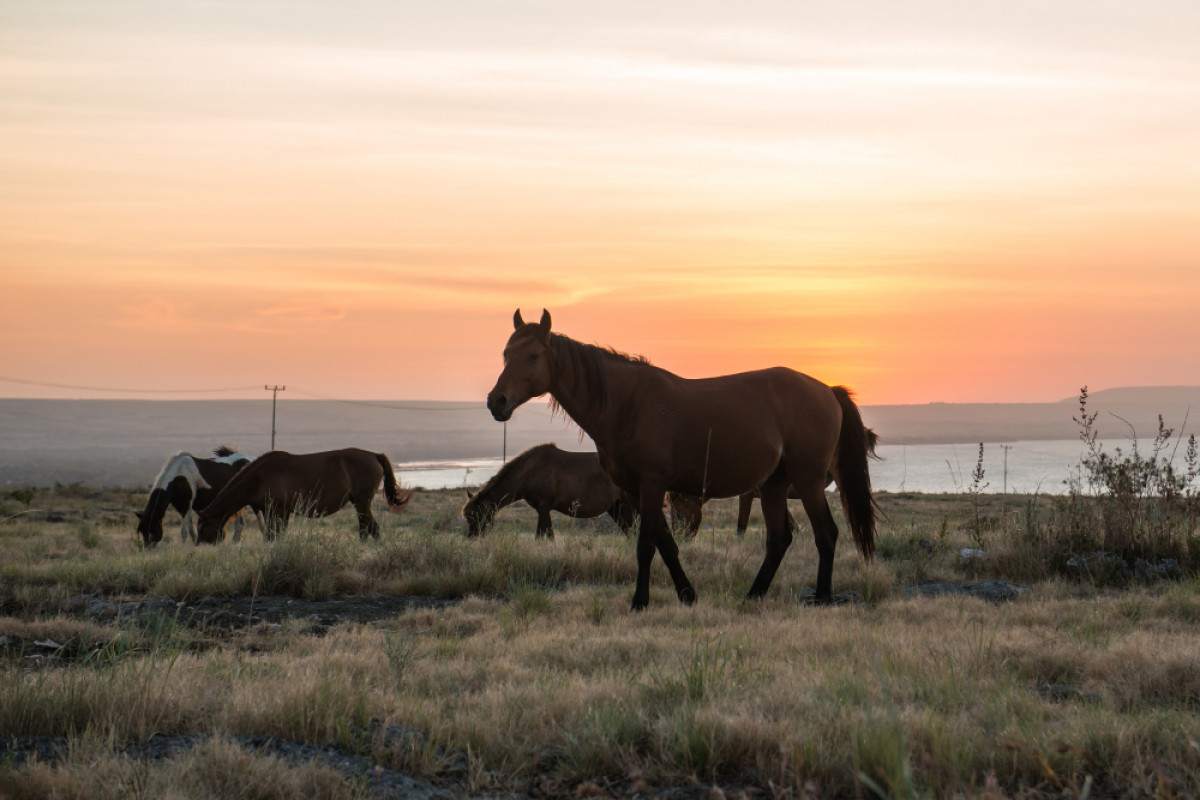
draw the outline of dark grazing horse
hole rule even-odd
[[[188,453],[177,453],[166,462],[153,482],[144,510],[136,513],[139,521],[137,529],[146,547],[153,547],[163,538],[162,523],[168,507],[174,507],[181,517],[180,537],[183,542],[196,538],[192,511],[208,504],[225,485],[241,468],[250,463],[251,458],[223,445],[213,451],[215,458],[197,458]],[[235,540],[240,538],[243,522],[239,515],[235,521]]]
[[[386,455],[354,448],[298,455],[282,451],[268,452],[244,468],[198,513],[199,525],[197,543],[214,543],[222,539],[225,520],[248,505],[264,520],[264,535],[270,541],[285,530],[293,513],[312,518],[332,515],[349,503],[354,505],[358,518],[360,538],[365,541],[369,535],[379,539],[379,527],[371,512],[371,503],[382,482],[390,510],[399,512],[410,501],[412,492],[399,491],[393,469]]]
[[[667,498],[671,521],[671,530],[682,530],[686,538],[692,538],[697,535],[702,521],[702,507],[705,501],[696,496],[669,492]],[[736,531],[737,536],[743,537],[748,527],[753,501],[761,495],[757,489],[740,495]],[[872,430],[867,429],[868,448],[870,457],[877,458],[875,451],[877,436]],[[788,499],[801,499],[795,488],[789,486]],[[833,483],[832,475],[826,480],[826,488]],[[794,523],[789,514],[789,521]]]
[[[637,546],[638,572],[632,606],[636,611],[648,605],[650,568],[656,549],[665,562],[680,600],[691,605],[697,596],[679,561],[678,550],[662,511],[666,491],[705,497],[733,497],[759,488],[767,532],[765,558],[747,596],[764,596],[792,539],[786,503],[789,484],[795,488],[811,521],[819,555],[816,601],[830,602],[833,561],[838,531],[824,494],[828,475],[835,476],[850,529],[864,558],[873,556],[876,518],[868,468],[868,433],[849,391],[782,367],[703,379],[685,379],[644,361],[551,332],[551,316],[544,310],[540,322],[525,324],[518,309],[513,316],[514,329],[503,350],[504,367],[486,401],[495,420],[504,422],[526,400],[547,393],[595,443],[601,463],[617,486],[638,499],[640,526]]]
[[[670,526],[673,531],[681,532],[684,538],[691,539],[697,535],[703,519],[702,508],[706,501],[697,496],[668,491],[667,504],[670,514]],[[754,499],[759,496],[756,490],[739,495],[739,509],[736,532],[739,537],[744,536],[747,529]],[[795,491],[789,487],[788,499],[799,499]]]
[[[575,517],[590,518],[608,513],[625,533],[632,526],[634,513],[633,506],[600,465],[597,455],[593,452],[567,452],[550,443],[529,448],[509,462],[474,494],[468,493],[468,501],[463,508],[463,515],[468,524],[468,536],[479,536],[491,525],[496,511],[521,499],[536,510],[538,515],[536,536],[553,538],[554,532],[550,512],[555,511]]]

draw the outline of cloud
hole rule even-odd
[[[292,322],[325,322],[338,321],[346,317],[346,307],[325,304],[301,303],[276,304],[258,309],[254,312],[259,316],[275,319],[285,319]]]

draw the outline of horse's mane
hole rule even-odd
[[[212,451],[215,456],[220,457],[228,457],[237,454],[237,449],[226,444],[221,444]]]
[[[580,342],[560,334],[550,334],[550,347],[557,365],[569,364],[577,382],[581,384],[574,387],[588,403],[600,409],[606,405],[608,393],[607,377],[603,368],[606,361],[645,366],[653,366],[645,356],[627,354],[608,347]],[[556,398],[552,395],[550,401],[551,411],[557,413],[562,410]]]
[[[545,443],[531,447],[504,464],[497,473],[484,483],[476,493],[476,496],[482,495],[492,489],[501,481],[506,479],[519,469],[524,467],[532,458],[549,450],[558,450],[554,443]]]

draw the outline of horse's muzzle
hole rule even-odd
[[[487,396],[486,406],[496,421],[505,422],[511,418],[513,411],[509,404],[508,399],[503,393],[493,392]]]

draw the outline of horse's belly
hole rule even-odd
[[[581,499],[570,499],[555,506],[554,510],[561,513],[583,518],[590,518],[598,516],[608,511],[609,505],[602,506],[594,500],[588,501]]]
[[[714,469],[713,473],[703,484],[696,493],[708,498],[721,498],[737,496],[756,489],[772,475],[778,467],[778,460],[774,464],[767,462],[739,465],[732,469],[724,470]]]
[[[314,500],[310,498],[299,498],[293,506],[302,516],[309,518],[320,518],[330,516],[336,513],[346,506],[347,500],[343,499],[329,499],[321,498]]]
[[[781,442],[774,436],[758,435],[748,432],[714,432],[699,445],[692,442],[681,442],[676,447],[676,457],[673,466],[674,481],[671,490],[707,497],[731,497],[756,488],[778,469],[783,453]]]

